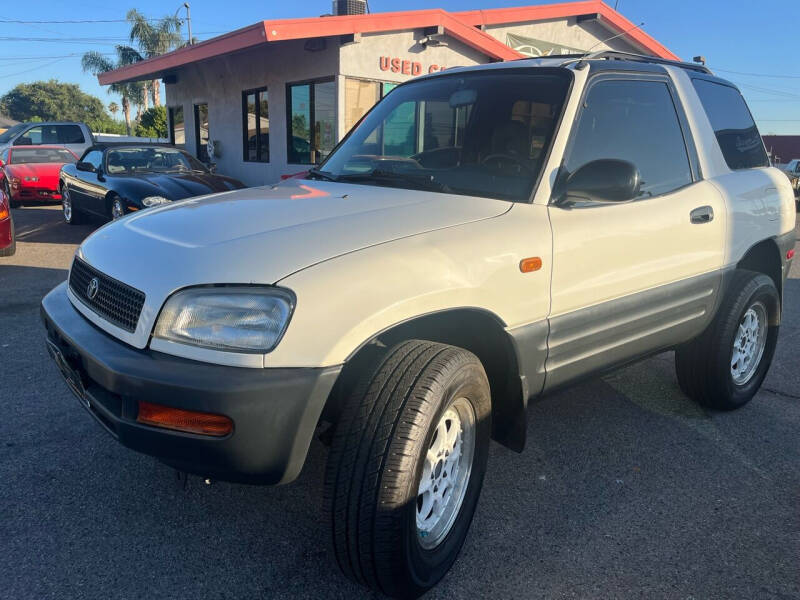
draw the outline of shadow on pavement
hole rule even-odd
[[[83,225],[70,226],[64,221],[59,207],[25,207],[13,210],[13,216],[15,220],[17,243],[80,244],[91,232],[102,224],[98,221]]]

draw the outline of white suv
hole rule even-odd
[[[674,348],[678,381],[686,394],[705,406],[728,411],[747,403],[761,385],[773,356],[781,318],[782,290],[794,249],[795,210],[790,182],[768,160],[756,126],[738,90],[702,67],[610,52],[582,57],[554,57],[455,69],[400,85],[375,107],[317,170],[278,185],[189,199],[127,216],[98,230],[78,248],[68,279],[42,301],[50,352],[81,403],[119,442],[186,471],[213,478],[275,484],[297,477],[315,431],[331,446],[325,485],[333,553],[346,576],[395,597],[417,596],[432,586],[450,569],[465,539],[482,486],[490,439],[521,452],[525,444],[528,399],[593,374]]]

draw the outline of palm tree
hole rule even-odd
[[[130,48],[123,46],[116,46],[117,60],[115,64],[97,51],[91,51],[84,54],[81,62],[83,70],[96,75],[137,62],[131,58]],[[122,109],[128,134],[131,135],[131,123],[130,112],[132,103],[138,106],[142,104],[143,87],[141,82],[114,83],[109,86],[109,93],[120,94],[122,102]]]
[[[109,111],[115,119],[116,115],[116,114],[119,110],[119,105],[115,102],[113,101],[109,103],[108,108]]]
[[[181,46],[182,42],[180,30],[182,22],[177,16],[168,16],[152,22],[136,9],[130,9],[126,15],[126,20],[131,24],[130,41],[137,44],[144,58],[149,58],[163,54]],[[150,88],[155,106],[160,106],[160,79],[153,79]],[[145,110],[147,105],[145,100]]]

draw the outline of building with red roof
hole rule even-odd
[[[450,12],[439,9],[354,15],[367,7],[363,0],[335,1],[340,14],[311,18],[264,21],[163,55],[99,75],[100,84],[160,78],[165,82],[171,140],[209,162],[216,163],[219,171],[254,185],[268,183],[322,161],[336,144],[375,102],[398,84],[416,76],[449,68],[537,56],[607,50],[642,53],[675,60],[675,54],[600,0],[459,12]]]

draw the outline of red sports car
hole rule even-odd
[[[0,257],[13,255],[15,252],[15,247],[14,226],[8,198],[4,191],[0,190]]]
[[[59,184],[59,171],[64,164],[77,162],[78,157],[68,149],[57,146],[14,146],[5,150],[0,156],[0,176],[4,190],[9,197],[11,206],[15,207],[25,202],[48,201],[60,201]]]

